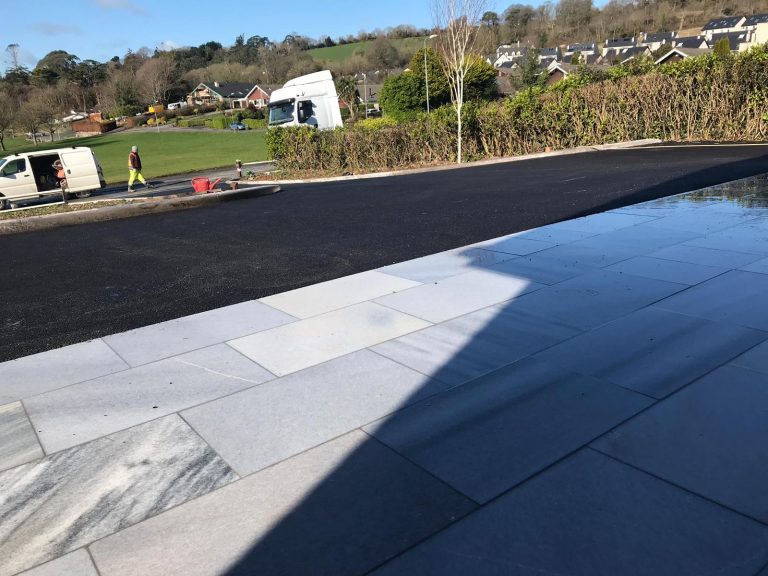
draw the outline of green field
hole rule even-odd
[[[351,57],[357,51],[363,54],[372,41],[368,41],[323,48],[318,48],[307,51],[316,62],[341,62]],[[403,39],[396,39],[390,40],[391,44],[399,50],[407,49],[415,51],[422,47],[423,43],[423,38],[407,38]]]
[[[232,166],[238,158],[244,163],[267,160],[264,131],[229,132],[225,131],[175,132],[171,130],[155,131],[148,128],[99,136],[44,143],[36,147],[22,140],[6,139],[7,153],[74,146],[87,146],[93,150],[102,166],[107,183],[125,182],[128,177],[127,158],[132,145],[137,145],[142,159],[143,174],[149,178],[222,167]]]

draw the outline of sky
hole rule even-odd
[[[0,43],[2,70],[11,64],[4,47],[18,43],[21,64],[33,69],[37,61],[52,50],[64,50],[81,58],[105,61],[115,56],[123,56],[129,49],[196,46],[212,40],[230,47],[238,34],[266,36],[273,40],[281,40],[290,32],[314,38],[328,35],[334,38],[408,23],[417,27],[431,27],[430,0],[391,0],[368,2],[357,0],[297,0],[274,3],[238,0],[220,0],[216,2],[191,0],[1,0],[0,5]],[[496,9],[495,2],[488,2],[490,11]]]

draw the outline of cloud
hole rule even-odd
[[[93,0],[96,5],[105,10],[126,11],[141,15],[146,14],[146,9],[133,0]]]
[[[81,34],[82,30],[76,26],[69,25],[50,21],[39,21],[33,23],[28,27],[30,31],[37,32],[49,36],[57,36]]]
[[[157,46],[157,50],[162,51],[169,51],[176,50],[182,47],[181,45],[172,40],[165,40],[160,42]]]

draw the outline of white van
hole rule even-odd
[[[61,195],[63,187],[68,196],[86,197],[93,191],[106,186],[101,166],[90,148],[84,147],[65,148],[14,154],[0,159],[0,209],[8,208],[11,202],[33,199],[48,195]],[[62,182],[54,165],[58,160],[61,164],[63,173],[66,180]]]
[[[283,87],[273,91],[268,105],[269,109],[269,127],[284,126],[299,126],[304,125],[313,126],[319,129],[331,129],[343,126],[336,89],[332,77],[331,72],[326,70],[299,77],[288,81]]]

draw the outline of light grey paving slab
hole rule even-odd
[[[764,224],[761,219],[707,235],[685,243],[689,245],[707,248],[726,249],[741,252],[768,255],[768,225]]]
[[[523,296],[509,303],[508,307],[512,310],[519,310],[585,330],[593,328],[653,303],[688,287],[684,285],[612,272],[603,270],[589,273]]]
[[[274,381],[183,412],[183,416],[208,443],[241,475],[252,473],[352,430],[435,393],[445,390],[447,386],[367,350],[362,350]]]
[[[738,271],[730,271],[662,301],[656,304],[658,308],[717,321],[732,323],[768,331],[768,275]]]
[[[542,284],[551,285],[567,280],[596,269],[593,265],[587,263],[575,253],[564,254],[561,252],[555,253],[548,250],[527,256],[516,258],[492,267],[492,270],[526,279],[530,281]],[[602,255],[597,250],[581,248],[582,254],[593,255],[598,258]]]
[[[249,301],[149,326],[106,337],[104,340],[132,366],[141,365],[226,341],[232,339],[287,324],[296,318],[257,301]]]
[[[299,318],[307,318],[342,308],[406,289],[417,286],[421,283],[373,270],[317,284],[264,298],[259,301]]]
[[[745,266],[741,268],[741,270],[759,273],[768,274],[768,258],[766,258],[752,263]]]
[[[43,452],[38,442],[33,429],[20,402],[0,406],[0,471],[43,457]]]
[[[419,575],[424,576],[584,576],[607,575],[638,576],[752,576],[768,559],[768,531],[766,527],[657,479],[589,450],[584,450],[455,524],[374,572],[375,576]]]
[[[479,503],[484,503],[516,485],[653,403],[649,398],[528,358],[406,409],[364,428],[384,443]]]
[[[274,375],[225,343],[212,346],[177,356],[174,360],[202,369],[211,373],[236,379],[240,379],[252,384],[259,384],[274,379]]]
[[[5,404],[69,385],[126,369],[127,365],[120,357],[101,340],[93,340],[5,362],[0,364],[0,404]]]
[[[472,247],[483,248],[483,249],[515,255],[526,255],[541,251],[555,246],[556,243],[519,237],[515,235],[504,237],[473,244]]]
[[[600,234],[643,223],[656,220],[654,217],[630,214],[605,212],[583,217],[577,218],[550,225],[553,227],[596,234]]]
[[[596,449],[682,487],[764,522],[768,522],[768,447],[765,439],[768,435],[768,387],[765,374],[731,365],[727,365],[711,373],[596,441],[593,445]]]
[[[718,323],[653,308],[645,308],[537,354],[536,358],[628,388],[656,398],[664,397],[741,354],[768,338],[768,333],[730,324]]]
[[[423,257],[384,267],[377,269],[381,272],[423,283],[431,282],[466,272],[473,269],[484,268],[511,258],[512,255],[476,248],[460,248],[449,251]]]
[[[84,549],[81,549],[24,572],[18,576],[99,576],[93,564],[89,555]]]
[[[63,449],[220,397],[261,383],[275,377],[259,367],[256,376],[264,376],[254,380],[203,368],[186,361],[168,359],[37,396],[26,401],[27,410],[45,450],[49,453]],[[248,359],[242,358],[242,363],[248,363]],[[233,349],[230,354],[239,356]]]
[[[285,375],[429,326],[425,321],[370,302],[366,302],[232,341],[231,346],[277,375]]]
[[[606,268],[607,270],[682,284],[691,285],[697,284],[726,272],[727,268],[708,266],[644,256],[639,256],[613,265]]]
[[[361,432],[356,431],[100,541],[90,547],[95,560],[104,576],[144,576],[175,575],[194,576],[271,574],[349,576],[367,573],[371,569],[470,511],[474,507],[467,500]]]
[[[745,353],[732,361],[731,364],[741,367],[750,369],[768,375],[768,342],[764,342]]]
[[[476,270],[377,299],[378,303],[433,323],[440,322],[502,302],[542,288],[542,285],[495,270]]]
[[[695,264],[733,269],[752,263],[761,258],[758,254],[750,254],[728,250],[704,248],[682,244],[669,247],[647,254],[651,257]]]
[[[96,540],[233,481],[237,475],[177,416],[173,415],[48,457],[39,462],[27,464],[0,473],[0,516],[4,519],[0,525],[0,576],[8,576],[58,557]]]
[[[452,385],[461,384],[578,334],[579,330],[548,319],[509,309],[504,304],[475,312],[375,346],[373,350],[398,362]]]

